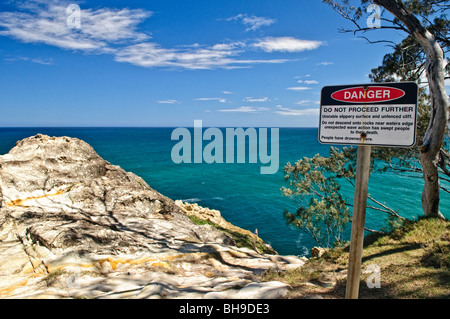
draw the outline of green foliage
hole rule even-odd
[[[297,210],[293,213],[286,210],[284,215],[288,223],[302,228],[314,238],[321,246],[328,247],[332,244],[342,243],[342,236],[346,225],[350,220],[349,205],[340,192],[341,186],[339,182],[343,180],[353,184],[357,155],[356,148],[351,147],[340,150],[331,147],[329,158],[317,155],[312,158],[303,158],[292,165],[288,163],[284,169],[289,186],[282,189],[283,194],[297,202]],[[383,28],[406,31],[407,36],[399,43],[388,41],[376,41],[388,43],[394,51],[384,56],[382,65],[372,70],[370,77],[373,82],[414,81],[420,84],[425,81],[426,63],[427,58],[422,48],[409,33],[396,17],[390,16],[384,9],[382,13]],[[423,174],[420,162],[420,146],[430,121],[430,107],[431,103],[426,87],[420,87],[419,94],[416,146],[411,148],[394,148],[372,147],[372,170],[414,174],[419,177]],[[402,2],[409,11],[422,21],[423,26],[432,32],[445,54],[449,51],[450,45],[449,36],[450,24],[446,14],[450,7],[449,1],[429,0],[411,0]],[[364,0],[359,1],[353,0],[323,0],[342,16],[353,23],[356,28],[352,30],[341,30],[345,32],[363,32],[375,30],[377,28],[367,28],[359,23],[365,15],[367,6],[374,1]],[[441,149],[438,166],[442,190],[450,193],[450,157],[449,145],[444,143]],[[404,220],[397,212],[369,196],[369,200],[376,204],[368,207],[388,214],[386,230]],[[450,77],[450,59],[445,68],[446,77]]]
[[[365,240],[362,258],[361,275],[360,298],[367,299],[448,299],[450,288],[450,221],[433,218],[422,218],[415,221],[406,221],[402,227],[393,230],[389,233],[371,237],[372,241]],[[276,280],[288,283],[293,287],[287,297],[291,299],[319,295],[326,299],[331,298],[343,298],[345,293],[346,278],[345,271],[348,267],[349,255],[347,246],[328,249],[322,257],[308,259],[304,266],[293,270],[281,271],[274,270],[266,272],[263,280],[268,281]],[[381,288],[370,288],[365,284],[373,272],[367,271],[369,266],[374,264],[380,267],[381,281]],[[335,286],[330,288],[320,285],[328,278],[335,278]]]
[[[284,167],[285,176],[288,186],[281,189],[284,196],[290,198],[298,205],[295,212],[284,211],[284,216],[287,222],[304,230],[313,237],[316,242],[323,247],[338,246],[344,242],[343,235],[347,225],[351,220],[351,206],[341,192],[341,183],[347,182],[354,186],[357,157],[357,147],[345,147],[341,150],[331,146],[329,158],[318,154],[311,158],[305,157],[293,164],[289,163]],[[371,155],[371,170],[381,173],[386,172],[396,172],[420,176],[422,172],[419,160],[419,149],[417,146],[412,148],[393,148],[373,147]],[[386,224],[381,231],[388,231],[402,224],[405,219],[392,209],[368,195],[369,202],[367,209],[373,211],[386,213]],[[428,109],[426,105],[427,95],[422,91],[419,107],[418,130],[419,139],[423,136],[429,117]]]
[[[382,7],[381,18],[381,29],[390,29],[404,32],[405,38],[399,42],[384,40],[371,41],[367,38],[363,36],[369,43],[385,43],[393,49],[393,52],[385,55],[383,59],[383,63],[377,68],[373,69],[370,78],[375,82],[414,81],[420,83],[426,83],[425,73],[426,71],[426,56],[421,46],[414,38],[400,21],[386,10]],[[449,52],[450,44],[450,22],[446,14],[450,8],[449,0],[404,0],[399,2],[401,2],[407,11],[413,14],[420,22],[423,27],[433,34],[439,45],[445,53]],[[321,0],[329,5],[344,18],[352,23],[355,29],[341,29],[341,32],[364,33],[379,30],[376,28],[366,27],[367,7],[375,1],[371,0]],[[447,63],[444,71],[447,78],[450,76],[450,63]],[[446,60],[450,62],[450,58]]]
[[[284,169],[287,186],[281,188],[282,194],[296,202],[297,208],[295,212],[284,211],[284,216],[287,222],[306,231],[322,247],[338,246],[346,242],[343,236],[347,225],[351,220],[351,210],[352,204],[348,202],[341,192],[341,184],[347,182],[354,188],[354,183],[358,150],[354,147],[345,147],[341,150],[331,146],[329,158],[317,154],[312,158],[304,157],[293,165],[288,162]],[[389,230],[393,226],[397,225],[404,220],[397,212],[368,195],[369,203],[367,209],[376,212],[387,213],[385,230]],[[371,161],[371,171],[383,169],[376,167],[381,162],[375,160],[373,155]],[[365,229],[376,233],[375,230]],[[386,154],[382,156],[390,156]]]
[[[198,217],[193,215],[188,215],[191,221],[198,225],[210,225],[228,235],[235,241],[237,247],[244,247],[252,249],[260,253],[274,254],[275,252],[271,247],[267,245],[261,240],[256,240],[250,236],[240,232],[229,230],[231,229],[226,229],[212,222]]]
[[[289,186],[281,188],[283,195],[293,199],[297,202],[298,207],[295,213],[291,213],[285,209],[284,216],[289,223],[303,229],[307,232],[323,247],[329,247],[333,244],[340,244],[343,240],[343,234],[346,225],[350,220],[350,214],[346,201],[340,192],[341,187],[338,180],[342,178],[350,179],[354,179],[354,163],[349,156],[346,156],[348,149],[339,152],[337,148],[330,148],[330,157],[324,157],[317,155],[312,158],[305,157],[292,165],[289,162],[284,169]]]

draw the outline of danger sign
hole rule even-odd
[[[415,145],[416,135],[417,105],[418,87],[416,83],[409,82],[402,82],[398,83],[378,83],[338,86],[327,86],[322,89],[321,98],[319,133],[319,142],[327,144],[371,145],[382,146],[409,147]]]
[[[405,95],[404,91],[396,88],[388,87],[361,86],[359,87],[345,89],[334,92],[331,96],[334,100],[346,102],[351,103],[372,103],[377,102],[390,101],[401,98]]]

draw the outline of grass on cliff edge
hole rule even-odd
[[[188,215],[191,221],[198,225],[203,225],[208,224],[225,233],[235,241],[237,247],[244,247],[255,250],[256,252],[264,254],[277,254],[270,246],[264,244],[264,243],[261,239],[257,240],[243,233],[238,232],[223,228],[218,225],[214,223],[200,218],[192,215]]]
[[[450,221],[432,218],[422,218],[416,221],[408,221],[402,226],[385,235],[371,235],[366,237],[363,252],[360,291],[360,298],[407,299],[450,298]],[[348,265],[348,246],[341,248],[329,249],[321,258],[310,258],[302,268],[281,273],[272,271],[265,274],[265,280],[279,280],[289,283],[293,288],[286,298],[302,298],[314,295],[324,298],[344,298]],[[380,268],[380,288],[369,288],[367,282],[372,282],[373,272],[364,273],[373,263]]]

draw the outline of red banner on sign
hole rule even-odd
[[[330,96],[334,99],[338,101],[352,103],[372,103],[390,101],[398,99],[404,96],[405,92],[402,90],[397,88],[382,86],[363,86],[359,87],[355,87],[343,89],[335,92]]]

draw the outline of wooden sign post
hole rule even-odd
[[[322,88],[320,110],[319,135],[319,142],[326,144],[358,145],[357,169],[356,176],[348,272],[346,294],[346,299],[357,299],[359,295],[362,256],[363,248],[365,219],[371,158],[371,146],[398,147],[412,147],[416,142],[418,86],[413,82],[400,82],[398,83],[380,83],[328,86]]]
[[[371,152],[371,146],[358,146],[357,169],[356,173],[355,188],[352,223],[350,248],[348,272],[347,278],[346,295],[346,299],[357,299],[359,294],[362,253],[363,249],[364,233],[366,206],[368,193],[368,184],[370,172]]]

